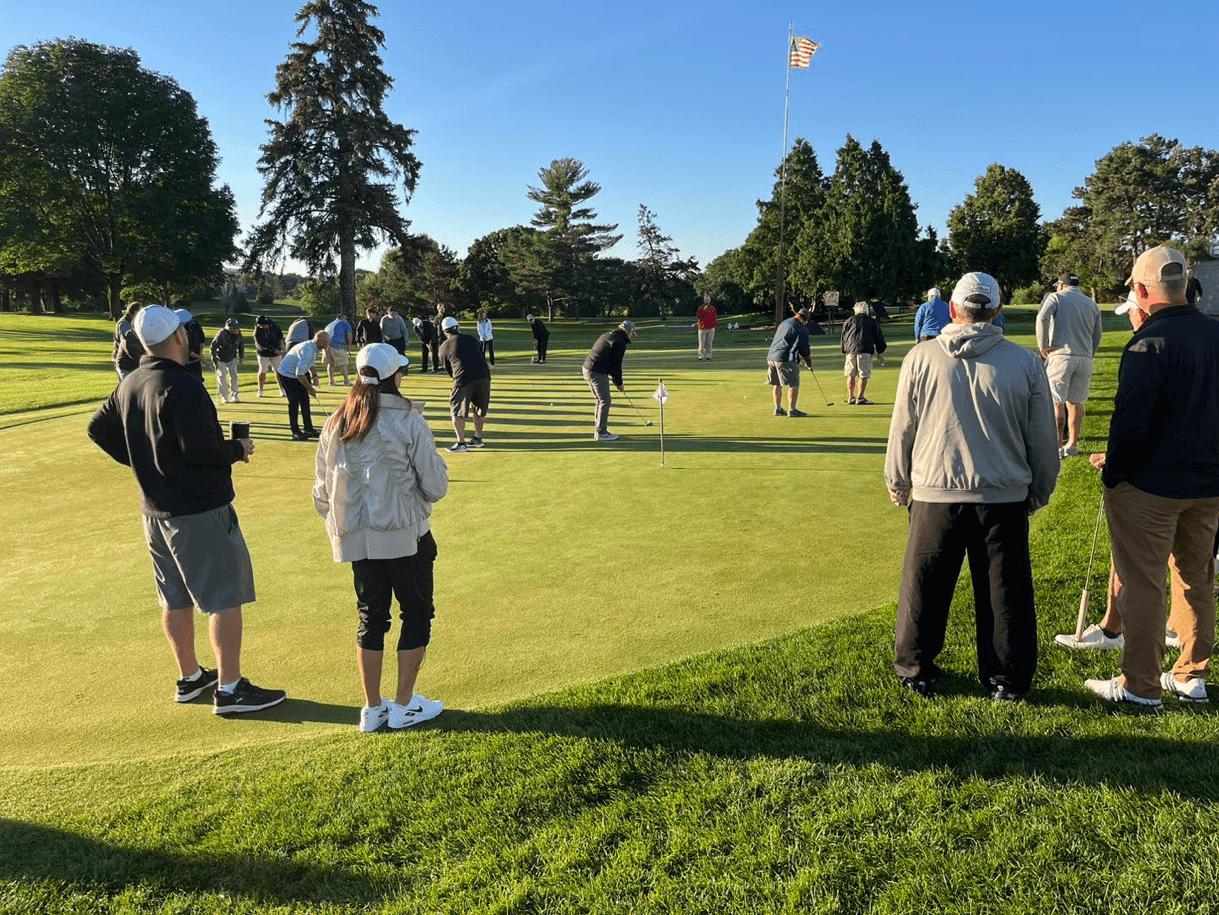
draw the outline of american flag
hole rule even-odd
[[[791,41],[789,67],[802,68],[808,68],[811,62],[811,58],[820,45],[806,37],[793,37]]]

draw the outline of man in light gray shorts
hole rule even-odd
[[[1054,405],[1059,439],[1059,456],[1065,458],[1078,454],[1078,443],[1092,372],[1092,359],[1099,348],[1102,336],[1101,312],[1095,302],[1079,290],[1079,277],[1071,273],[1063,273],[1059,278],[1056,290],[1045,297],[1036,320],[1036,335],[1039,351],[1044,359]]]
[[[145,534],[152,559],[165,632],[180,670],[175,701],[189,702],[214,685],[213,712],[223,716],[265,709],[284,701],[285,691],[259,688],[241,675],[242,606],[255,600],[252,563],[233,508],[232,464],[248,460],[255,448],[250,438],[225,439],[203,381],[184,367],[189,354],[189,341],[177,315],[160,305],[143,308],[133,326],[147,353],[94,416],[87,429],[90,438],[119,463],[131,466],[141,491]],[[201,668],[196,657],[193,607],[208,615],[211,640],[216,650],[218,669]]]

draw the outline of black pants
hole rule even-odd
[[[439,362],[438,355],[439,343],[430,343],[421,340],[421,371],[425,372],[428,370],[429,354],[429,349],[431,354],[430,358],[433,372],[439,372]]]
[[[391,339],[386,339],[384,342],[394,347],[397,352],[401,355],[405,355],[406,347],[406,338],[393,338]]]
[[[548,337],[546,338],[540,338],[536,339],[537,358],[539,362],[543,362],[546,360],[546,356],[548,344]]]
[[[431,621],[434,617],[433,590],[433,570],[438,548],[430,531],[419,539],[417,554],[408,557],[356,560],[352,564],[359,619],[357,643],[361,649],[376,651],[384,651],[384,635],[390,629],[392,599],[397,596],[402,623],[397,650],[404,651],[426,646],[430,643]]]
[[[951,602],[964,557],[968,555],[974,593],[978,674],[983,685],[1004,685],[1017,694],[1028,692],[1037,664],[1036,622],[1028,536],[1028,516],[1025,502],[997,504],[914,502],[911,509],[909,538],[904,560],[896,628],[894,669],[898,676],[933,680],[941,672],[934,661],[943,648]]]
[[[491,365],[495,365],[494,346],[493,340],[481,341],[481,346],[482,354],[489,363]]]
[[[301,435],[301,429],[298,423],[298,414],[302,414],[306,433],[314,432],[311,416],[308,391],[298,378],[281,375],[277,374],[277,378],[287,397],[290,425],[293,434]]]

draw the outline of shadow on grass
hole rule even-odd
[[[887,440],[878,438],[827,441],[815,439],[815,429],[809,426],[810,438],[765,437],[735,437],[731,438],[666,432],[664,441],[666,453],[817,453],[884,454]],[[504,450],[530,450],[543,451],[572,450],[646,452],[659,452],[660,445],[658,427],[645,428],[637,425],[614,427],[622,437],[615,442],[603,444],[593,441],[591,433],[566,434],[512,432],[510,441],[495,441],[490,425],[488,429],[488,446]]]

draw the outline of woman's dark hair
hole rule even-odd
[[[342,405],[335,412],[335,428],[341,441],[345,443],[355,440],[363,440],[375,423],[379,408],[380,394],[387,394],[402,397],[391,378],[372,384],[359,381],[353,385]],[[365,365],[358,373],[365,377],[377,377],[376,369]]]

